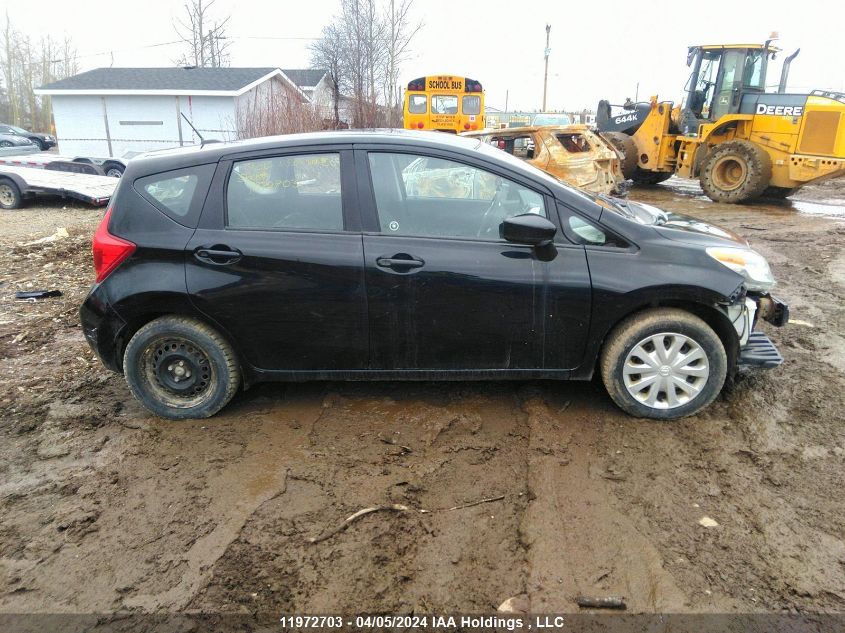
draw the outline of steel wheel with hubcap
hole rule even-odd
[[[603,381],[610,396],[621,409],[635,416],[667,420],[694,414],[712,402],[723,386],[727,372],[727,356],[723,342],[710,326],[698,316],[677,308],[656,308],[637,313],[622,321],[608,336],[600,358],[600,368]]]
[[[637,400],[648,406],[660,409],[671,409],[687,404],[701,394],[709,376],[709,368],[706,355],[699,344],[690,338],[679,333],[663,332],[648,337],[636,344],[626,357],[623,370],[624,381],[629,394]]]

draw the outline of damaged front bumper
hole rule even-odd
[[[767,294],[765,295],[749,295],[726,308],[725,312],[732,323],[737,333],[740,347],[736,365],[739,369],[754,368],[771,368],[781,365],[784,360],[777,348],[767,335],[762,332],[753,330],[759,317],[777,327],[785,326],[789,319],[789,310],[788,305]]]

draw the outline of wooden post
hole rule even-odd
[[[547,24],[546,27],[546,46],[544,52],[545,61],[544,82],[543,96],[542,107],[542,111],[545,112],[547,103],[547,90],[548,68],[548,62],[550,53],[549,42],[550,32],[551,26]]]
[[[182,122],[180,102],[180,96],[175,96],[176,104],[176,117],[178,128],[179,146],[183,148],[183,137]]]
[[[108,153],[110,158],[114,157],[113,156],[113,151],[109,125],[106,101],[106,97],[101,97],[102,106],[106,137],[108,148]]]

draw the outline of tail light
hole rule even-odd
[[[471,127],[472,130],[477,130],[478,128],[477,124],[473,124]]]
[[[422,122],[418,122],[417,125],[418,129],[423,129],[424,125],[424,123]]]
[[[470,129],[470,125],[467,123],[465,123],[463,127],[464,127],[465,130],[469,130]]]
[[[92,243],[93,258],[96,277],[96,282],[100,283],[136,250],[136,244],[110,234],[108,228],[112,209],[110,206],[94,235]]]

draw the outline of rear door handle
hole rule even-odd
[[[378,266],[386,268],[419,268],[423,266],[425,262],[421,259],[392,257],[394,258],[381,257],[376,259],[376,262]]]
[[[226,246],[216,245],[211,247],[199,247],[194,252],[195,258],[205,263],[216,265],[226,265],[234,263],[241,259],[242,253],[236,249],[231,249]]]

